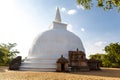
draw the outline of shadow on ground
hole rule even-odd
[[[69,74],[71,74],[84,75],[97,76],[105,77],[109,77],[120,78],[120,68],[101,68],[101,70],[100,71],[96,71],[84,72],[73,72]]]

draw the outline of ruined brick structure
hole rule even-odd
[[[88,66],[86,57],[84,52],[80,51],[77,49],[77,51],[69,51],[69,64],[70,62],[69,66],[71,67],[71,71],[75,72],[84,71],[89,71],[89,67]]]
[[[95,60],[89,59],[91,60],[86,59],[86,56],[84,52],[80,51],[77,49],[77,51],[69,51],[68,54],[68,59],[64,58],[62,54],[61,58],[59,58],[57,62],[55,63],[57,63],[57,67],[56,71],[63,72],[69,71],[72,72],[89,71],[92,70],[100,70],[100,68],[101,62],[97,60]]]

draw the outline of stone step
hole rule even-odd
[[[21,67],[20,70],[25,71],[33,71],[46,72],[55,72],[56,70],[56,68],[29,68]]]

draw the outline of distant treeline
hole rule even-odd
[[[106,48],[104,48],[105,54],[99,54],[99,53],[92,55],[88,56],[91,58],[89,59],[94,59],[102,61],[102,65],[100,66],[107,67],[119,67],[120,69],[120,43],[112,43],[110,44],[104,47]]]

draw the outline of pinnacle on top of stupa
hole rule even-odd
[[[59,8],[57,7],[56,11],[55,22],[61,22],[61,18]]]

